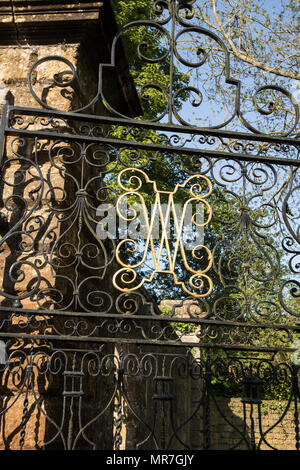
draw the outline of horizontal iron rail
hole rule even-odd
[[[205,325],[231,327],[240,327],[258,329],[258,328],[267,329],[269,328],[279,330],[285,330],[300,331],[300,324],[293,325],[289,324],[256,323],[254,323],[231,321],[211,320],[200,318],[173,317],[164,315],[160,316],[141,315],[119,314],[91,312],[76,312],[56,310],[30,309],[26,309],[10,307],[0,307],[0,312],[8,312],[20,314],[37,316],[42,315],[47,317],[52,316],[64,317],[69,318],[74,317],[83,319],[86,318],[112,319],[131,320],[143,320],[163,322],[182,323],[189,323],[193,325]]]
[[[197,134],[201,135],[204,133],[208,136],[223,137],[233,139],[238,139],[271,143],[277,143],[300,146],[300,139],[293,138],[285,135],[272,135],[261,133],[256,134],[226,130],[215,128],[198,127],[192,126],[173,125],[149,121],[130,119],[115,118],[107,116],[100,116],[85,114],[80,114],[72,112],[66,112],[53,110],[49,110],[12,106],[8,106],[8,116],[13,112],[21,112],[25,115],[30,115],[54,117],[69,120],[76,120],[80,122],[95,122],[104,124],[115,125],[117,124],[126,126],[130,126],[168,132],[176,132],[182,134]]]
[[[12,333],[0,331],[0,338],[14,338],[36,340],[67,341],[83,343],[107,343],[152,345],[155,346],[170,346],[178,348],[182,347],[203,349],[212,348],[234,350],[279,352],[277,351],[294,352],[295,348],[281,346],[272,347],[268,346],[250,345],[239,343],[233,344],[206,342],[202,341],[197,342],[185,340],[181,338],[164,340],[156,339],[142,339],[135,337],[134,332],[130,338],[116,335],[115,337],[90,335],[90,336],[79,335],[78,333],[66,334],[54,333],[56,334],[24,333]],[[148,321],[151,323],[159,322],[172,323],[184,323],[193,325],[206,326],[223,327],[224,329],[237,327],[255,329],[269,329],[283,331],[300,331],[300,325],[284,325],[244,323],[216,320],[208,320],[204,319],[160,316],[132,315],[112,314],[77,312],[63,312],[58,310],[54,310],[14,309],[7,307],[1,307],[0,312],[13,312],[21,316],[41,316],[65,318],[66,319],[77,318],[83,320],[84,318],[115,319],[126,321],[131,320],[140,321],[138,320]],[[47,325],[48,328],[55,327],[55,323]]]
[[[190,348],[206,349],[208,348],[234,350],[277,352],[293,352],[296,350],[288,346],[281,346],[272,347],[268,346],[250,345],[239,343],[235,344],[217,343],[200,341],[198,342],[184,340],[180,338],[163,340],[159,339],[141,339],[136,337],[133,332],[130,337],[118,336],[111,337],[107,336],[87,336],[76,334],[69,335],[60,333],[50,334],[42,334],[34,332],[27,333],[7,332],[0,332],[0,338],[25,339],[29,340],[64,341],[68,341],[82,343],[102,344],[109,343],[164,346],[179,348],[185,347]],[[107,319],[136,320],[148,320],[149,322],[186,323],[196,325],[235,328],[233,327],[252,328],[257,328],[287,331],[300,331],[300,325],[253,324],[213,320],[197,319],[160,316],[155,317],[142,315],[98,314],[98,313],[74,312],[69,312],[42,310],[37,311],[33,309],[12,309],[8,307],[1,307],[0,311],[12,311],[21,316],[29,315],[36,316],[44,315],[48,317],[53,316],[68,318],[76,317],[83,320],[85,318],[90,317],[102,319]],[[55,321],[52,326],[50,323],[47,327],[55,327]]]
[[[122,147],[123,149],[134,148],[151,151],[158,151],[178,154],[195,155],[200,155],[212,158],[221,158],[233,160],[237,160],[284,165],[299,167],[300,165],[300,160],[295,159],[270,157],[246,154],[247,153],[234,153],[216,150],[208,150],[189,147],[175,147],[166,145],[145,143],[136,141],[127,141],[118,139],[114,139],[102,137],[100,138],[83,135],[58,133],[47,132],[40,130],[30,130],[7,128],[5,130],[6,135],[15,136],[23,136],[35,138],[54,139],[62,140],[66,142],[77,141],[106,144],[117,147]]]
[[[52,342],[59,341],[57,342],[87,343],[104,344],[108,343],[119,344],[127,344],[157,346],[163,346],[181,348],[216,349],[241,351],[274,352],[295,352],[296,348],[286,347],[276,347],[256,346],[240,344],[212,343],[180,341],[178,340],[151,340],[134,338],[114,337],[103,337],[75,336],[62,335],[19,333],[4,333],[0,333],[0,338],[23,339],[34,341],[35,340],[44,340]],[[68,350],[67,346],[64,350]]]

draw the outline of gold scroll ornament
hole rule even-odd
[[[194,201],[203,203],[206,208],[208,215],[207,220],[199,226],[205,226],[210,222],[212,215],[212,209],[206,199],[212,192],[211,182],[205,176],[197,174],[190,177],[182,184],[177,184],[172,192],[158,190],[155,181],[150,180],[145,172],[139,169],[130,168],[120,171],[118,178],[118,185],[125,193],[119,197],[116,206],[118,216],[124,220],[131,221],[136,217],[125,218],[120,211],[120,206],[124,197],[133,196],[138,198],[142,207],[147,233],[142,260],[135,264],[125,264],[120,257],[122,246],[129,241],[135,248],[128,250],[132,253],[136,252],[137,244],[135,240],[127,238],[119,242],[116,249],[116,260],[122,267],[113,275],[113,285],[119,290],[126,293],[138,290],[145,282],[150,283],[157,273],[172,274],[175,285],[180,285],[183,290],[190,295],[197,298],[209,296],[213,287],[212,279],[206,274],[212,266],[213,259],[211,251],[205,245],[198,245],[193,248],[192,255],[199,263],[199,269],[195,270],[188,263],[182,238],[183,224],[188,204]],[[195,181],[189,189],[189,198],[184,205],[180,221],[179,223],[175,208],[174,197],[179,188],[185,188],[189,182]],[[155,198],[150,222],[144,198],[139,192],[142,186],[142,178],[148,184],[152,185]],[[175,263],[179,248],[186,271],[193,273],[189,279],[189,288],[182,282],[178,280],[175,270]],[[136,270],[145,262],[149,248],[151,249],[153,266],[153,270],[150,276],[142,278],[138,277]],[[155,218],[158,212],[161,229],[160,245],[157,254],[152,235]],[[168,239],[167,228],[171,214],[173,218],[176,241],[172,256]],[[164,246],[168,257],[169,269],[159,269],[163,248]],[[204,256],[197,256],[196,251],[200,249],[205,249],[207,256],[206,266],[202,267]],[[166,195],[168,200],[165,215],[162,210],[161,199],[162,195]],[[127,172],[132,173],[128,180],[128,187],[124,186],[122,180]],[[202,189],[201,182],[207,184],[208,190],[202,195]],[[194,214],[192,220],[195,224]]]

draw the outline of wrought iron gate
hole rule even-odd
[[[1,127],[1,237],[2,282],[1,291],[1,433],[4,447],[59,449],[224,449],[299,448],[298,383],[296,366],[293,362],[299,331],[299,261],[299,197],[299,141],[295,137],[299,108],[288,91],[274,85],[262,87],[254,94],[252,110],[244,110],[240,100],[242,84],[230,75],[229,51],[220,39],[195,21],[192,1],[155,1],[149,17],[123,26],[112,42],[111,64],[100,64],[98,91],[94,99],[71,113],[50,108],[49,93],[61,92],[61,101],[71,89],[75,104],[80,92],[76,72],[67,58],[47,57],[36,61],[29,73],[30,90],[43,109],[32,109],[3,104]],[[134,60],[164,67],[169,80],[167,86],[157,81],[141,85],[135,76],[141,115],[134,118],[111,103],[109,89],[103,86],[105,74],[118,67],[120,44],[135,27],[142,36]],[[231,116],[209,126],[188,122],[194,110],[201,119],[202,92],[180,69],[185,67],[198,76],[208,59],[207,40],[224,56],[223,87],[232,90]],[[39,69],[58,63],[58,71],[47,90],[39,84]],[[281,122],[274,96],[289,102],[290,121]],[[196,49],[180,46],[191,34],[200,38]],[[91,114],[98,103],[105,103],[107,115]],[[6,435],[6,425],[14,419],[16,432]],[[276,132],[266,131],[270,121]],[[283,429],[290,434],[284,442]]]

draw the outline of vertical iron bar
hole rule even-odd
[[[211,369],[210,356],[208,356],[208,358],[206,362],[205,385],[204,411],[204,446],[205,450],[209,450],[211,448],[210,429],[210,396],[211,374]]]
[[[255,426],[253,414],[253,403],[251,403],[250,406],[250,413],[251,431],[251,450],[256,450],[255,432]]]
[[[24,399],[23,406],[23,410],[21,426],[20,440],[19,445],[20,443],[20,450],[23,450],[24,442],[25,444],[26,427],[28,419],[28,403],[29,405],[28,396],[28,386],[26,386],[25,398]],[[27,376],[26,379],[27,381]]]
[[[0,153],[1,151],[0,158],[0,168],[2,167],[4,150],[5,150],[5,139],[6,141],[5,131],[7,123],[8,117],[8,110],[9,104],[7,100],[2,101],[2,110],[0,124]]]
[[[171,0],[170,4],[171,12],[171,19],[172,23],[171,28],[171,33],[170,56],[170,84],[168,100],[169,101],[168,106],[169,106],[168,121],[169,124],[172,124],[173,118],[173,92],[174,70],[174,49],[175,45],[174,43],[175,35],[176,13],[176,2],[175,0]]]
[[[295,434],[296,448],[299,452],[300,448],[300,435],[299,422],[298,401],[299,392],[298,377],[298,373],[297,366],[293,365],[292,368],[292,383],[294,399],[294,403],[295,409],[294,414]]]
[[[122,438],[121,434],[122,430],[122,404],[123,398],[124,376],[125,370],[123,367],[122,362],[117,370],[117,378],[116,376],[117,384],[117,403],[115,406],[116,415],[115,428],[116,428],[114,438],[114,446],[115,450],[119,451],[122,443]],[[120,358],[124,355],[121,350]]]

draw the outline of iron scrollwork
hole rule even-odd
[[[119,185],[125,192],[117,201],[117,212],[119,216],[125,218],[120,209],[125,197],[136,197],[143,208],[143,216],[146,226],[147,237],[143,255],[141,261],[133,265],[125,263],[121,260],[120,253],[124,244],[131,244],[135,247],[129,251],[133,252],[137,250],[137,241],[130,239],[124,239],[118,245],[116,251],[116,259],[123,268],[115,273],[113,278],[115,286],[121,291],[128,292],[139,289],[146,282],[151,282],[155,274],[161,272],[172,274],[175,284],[180,284],[185,292],[192,296],[199,297],[204,297],[209,295],[213,287],[210,277],[206,274],[212,266],[212,255],[209,249],[202,245],[196,245],[192,251],[192,255],[199,263],[207,257],[207,264],[201,269],[194,270],[188,263],[183,240],[183,226],[188,205],[194,202],[205,207],[207,212],[206,220],[201,223],[196,221],[196,214],[192,214],[192,223],[202,228],[210,222],[212,212],[207,199],[212,190],[211,182],[205,177],[200,175],[191,176],[181,185],[176,185],[174,192],[158,191],[155,181],[151,181],[142,170],[125,169],[119,173],[118,178]],[[149,278],[144,278],[137,285],[135,269],[145,262],[148,249],[152,250],[153,270]],[[184,205],[180,220],[178,220],[174,203],[174,196],[179,188],[184,188],[191,182],[193,183],[189,190],[189,198]],[[151,184],[156,198],[154,202],[154,207],[150,220],[143,196],[139,192],[142,187],[142,179]],[[188,282],[189,288],[178,280],[176,274],[176,259],[180,250],[186,271],[193,273]],[[152,234],[155,216],[159,218],[162,229],[158,254],[156,253]],[[171,215],[173,216],[176,235],[176,243],[172,254],[168,240],[167,226]],[[163,245],[166,249],[169,264],[167,269],[160,268]],[[163,193],[168,199],[165,217],[162,212],[161,199]],[[122,181],[127,173],[131,176],[127,179],[130,187],[126,187]],[[118,286],[117,280],[120,275],[125,286]],[[202,182],[209,188],[202,194]],[[195,253],[202,250],[205,252],[207,256]],[[135,221],[137,213],[128,220]]]
[[[72,63],[67,58],[52,56],[38,59],[29,72],[30,91],[43,110],[9,106],[2,117],[5,150],[1,168],[1,199],[0,248],[3,261],[1,293],[0,352],[6,352],[0,359],[4,393],[13,390],[0,412],[4,423],[22,400],[17,446],[25,449],[29,420],[35,418],[35,448],[84,449],[113,448],[118,450],[134,443],[136,449],[218,449],[212,421],[218,419],[232,437],[223,446],[229,449],[277,448],[271,433],[288,420],[293,422],[295,448],[300,449],[297,371],[289,356],[298,348],[299,323],[299,223],[297,198],[299,194],[299,142],[294,136],[300,113],[289,92],[278,86],[266,85],[254,92],[250,109],[265,119],[278,116],[272,97],[276,93],[288,100],[293,120],[285,130],[279,127],[269,134],[248,120],[241,104],[241,82],[230,75],[230,53],[222,40],[197,24],[192,0],[153,0],[150,17],[122,26],[112,42],[110,63],[100,63],[96,96],[71,112],[55,110],[50,101],[53,92],[58,101],[80,102],[80,80]],[[168,65],[168,83],[135,83],[144,115],[134,118],[113,106],[104,83],[105,73],[117,66],[119,44],[134,27],[144,31],[135,56],[144,63]],[[230,116],[207,127],[198,122],[204,105],[204,92],[192,81],[176,83],[176,67],[198,74],[209,62],[208,44],[212,42],[225,58],[224,84],[231,89],[235,100]],[[114,222],[138,223],[137,201],[146,237],[123,236],[119,225],[113,234],[106,229],[105,211],[113,210]],[[284,395],[285,403],[271,423],[264,420],[264,405],[275,390]],[[190,234],[184,233],[184,218],[189,213],[191,228],[200,229],[202,240],[187,250]],[[38,92],[49,64],[58,66],[51,85]],[[198,38],[198,47],[193,56],[181,46],[190,34]],[[154,117],[145,116],[151,107],[151,96],[160,97],[161,107]],[[191,124],[182,108],[184,101],[196,115],[196,124]],[[237,415],[231,412],[228,394],[241,406]],[[97,115],[97,105],[104,105],[109,115]],[[4,435],[4,445],[9,446],[14,437]],[[153,48],[153,36],[160,41],[161,49]],[[176,203],[181,203],[181,215],[177,214]],[[240,131],[231,130],[237,120]]]

